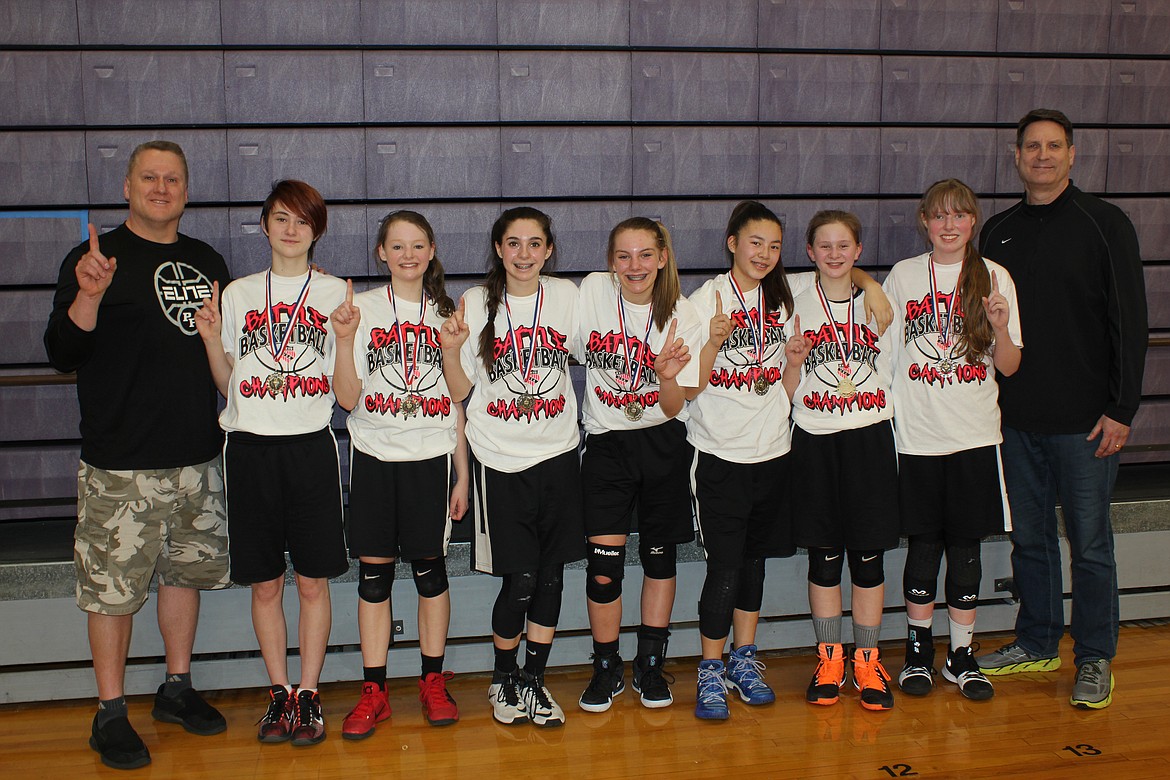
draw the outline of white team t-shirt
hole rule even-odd
[[[474,387],[467,404],[466,436],[479,462],[495,470],[512,474],[578,447],[580,437],[577,419],[577,404],[568,369],[572,338],[577,328],[577,288],[571,281],[542,276],[543,300],[535,333],[533,325],[538,296],[507,296],[518,344],[514,345],[502,299],[494,323],[494,350],[497,361],[489,374],[479,354],[479,335],[487,318],[484,287],[473,287],[465,293],[465,320],[471,333],[460,351],[461,366]],[[531,383],[525,380],[524,372],[531,359]]]
[[[882,285],[894,308],[895,317],[890,329],[895,341],[893,392],[896,403],[895,438],[899,453],[918,455],[941,455],[1002,443],[996,373],[990,356],[971,366],[959,352],[957,339],[952,338],[950,347],[939,347],[939,326],[935,310],[937,296],[938,317],[945,323],[950,312],[950,330],[954,337],[964,332],[960,298],[954,294],[963,264],[934,264],[938,295],[932,297],[929,268],[930,252],[898,262]],[[994,272],[999,289],[1009,306],[1008,334],[1015,345],[1023,347],[1014,282],[1005,267],[984,258],[989,274]]]
[[[362,389],[356,405],[349,415],[347,425],[353,445],[357,450],[383,461],[422,461],[455,451],[457,414],[443,375],[440,330],[443,320],[432,301],[422,302],[396,298],[392,306],[387,286],[355,295],[354,304],[362,314],[354,340],[353,358]]]
[[[756,348],[751,329],[759,330],[759,288],[746,292],[747,313],[738,302],[729,274],[724,273],[708,281],[690,296],[705,332],[716,309],[716,291],[720,295],[724,313],[732,319],[732,331],[716,356],[708,386],[689,405],[688,440],[696,449],[736,463],[761,462],[782,456],[790,450],[791,440],[788,420],[790,407],[781,379],[787,333],[784,326],[789,314],[783,310],[766,313],[762,365],[753,354]],[[808,287],[815,277],[811,272],[787,274],[788,284],[794,296]],[[760,396],[755,389],[761,377],[767,381],[767,392]]]
[[[586,277],[581,284],[579,295],[579,321],[572,353],[586,369],[585,395],[583,421],[586,432],[591,434],[652,427],[668,421],[659,404],[659,381],[652,365],[665,343],[671,319],[663,330],[650,322],[652,306],[633,304],[623,300],[625,338],[619,315],[619,283],[611,272],[596,272]],[[681,338],[692,357],[675,379],[681,387],[699,387],[698,355],[704,340],[705,329],[692,304],[680,297],[670,318],[677,320],[676,338]],[[636,420],[626,413],[626,406],[632,402],[640,415]],[[685,422],[688,416],[685,406],[675,419]]]
[[[812,434],[824,434],[860,428],[892,418],[894,411],[890,390],[891,374],[891,330],[879,338],[874,323],[866,323],[862,296],[859,291],[848,301],[826,301],[831,313],[832,320],[827,316],[815,283],[794,299],[794,314],[799,316],[802,333],[814,343],[801,368],[801,378],[792,399],[793,421],[803,430]],[[848,374],[842,377],[842,348],[847,358]],[[850,339],[848,324],[850,308],[853,313],[853,331]],[[841,385],[846,377],[849,385]]]
[[[338,278],[310,271],[293,278],[262,272],[235,280],[225,288],[221,302],[222,314],[221,335],[224,348],[234,361],[226,406],[219,418],[224,431],[244,431],[260,435],[292,435],[318,431],[330,425],[334,401],[332,383],[335,341],[329,316],[345,297],[347,284]],[[304,289],[306,297],[298,307],[298,298]],[[270,284],[271,299],[266,295]]]

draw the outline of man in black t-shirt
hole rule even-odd
[[[99,237],[89,224],[89,239],[71,251],[63,263],[44,341],[51,364],[60,371],[76,371],[82,441],[75,548],[78,606],[86,612],[99,699],[90,742],[106,765],[127,770],[150,763],[149,751],[128,721],[123,682],[134,615],[145,602],[153,574],[158,573],[158,621],[166,652],[167,675],[156,696],[152,715],[158,720],[180,724],[189,732],[206,736],[224,731],[227,721],[191,687],[190,665],[201,590],[228,585],[226,522],[220,454],[223,439],[216,420],[217,397],[201,341],[194,326],[194,313],[217,283],[222,288],[230,279],[224,259],[208,245],[177,232],[187,200],[187,165],[181,147],[168,141],[150,141],[134,149],[123,188],[130,210],[125,224]]]

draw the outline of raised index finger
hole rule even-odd
[[[992,270],[991,275],[991,287],[993,292],[998,292],[998,284],[996,272]]]
[[[715,292],[716,308],[716,315],[722,315],[723,313],[722,302],[720,293],[718,290]]]
[[[350,305],[352,305],[354,297],[352,279],[347,279],[346,281],[347,289],[345,298],[345,302]]]
[[[800,324],[799,314],[794,314],[793,323],[793,335],[801,335],[801,331]]]
[[[89,249],[90,253],[101,258],[102,256],[100,249],[97,231],[93,223],[87,223],[88,231]]]
[[[665,343],[667,345],[673,345],[676,337],[677,322],[677,318],[673,318],[671,322],[670,328],[669,328]]]

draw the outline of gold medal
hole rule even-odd
[[[938,367],[940,372],[945,375],[951,374],[955,368],[954,362],[948,358],[944,358],[939,362]]]
[[[636,401],[629,401],[624,408],[624,412],[627,419],[632,422],[637,422],[643,417],[643,408],[641,404]]]
[[[755,393],[760,396],[764,396],[770,391],[771,384],[765,376],[758,376],[754,382],[753,388]]]
[[[265,384],[270,392],[275,395],[281,392],[285,384],[285,377],[280,373],[274,372],[267,377]]]
[[[836,391],[839,396],[845,399],[851,398],[857,393],[857,389],[854,383],[849,378],[841,378],[837,385]]]
[[[526,393],[520,396],[518,404],[521,410],[526,412],[530,412],[534,409],[536,402],[535,396]]]
[[[404,416],[413,416],[418,412],[420,404],[419,399],[412,395],[404,398],[402,402],[401,407]]]

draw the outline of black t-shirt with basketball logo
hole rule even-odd
[[[103,255],[117,259],[117,269],[100,305],[97,326],[93,332],[82,331],[67,315],[79,289],[74,267],[88,249],[88,240],[73,248],[62,264],[45,339],[50,363],[60,371],[77,371],[77,389],[81,412],[82,460],[95,467],[111,470],[171,468],[210,461],[222,448],[222,434],[216,421],[217,397],[203,345],[194,325],[194,315],[216,280],[223,289],[231,278],[223,257],[205,243],[180,234],[176,243],[160,244],[139,237],[124,224],[98,238]]]

